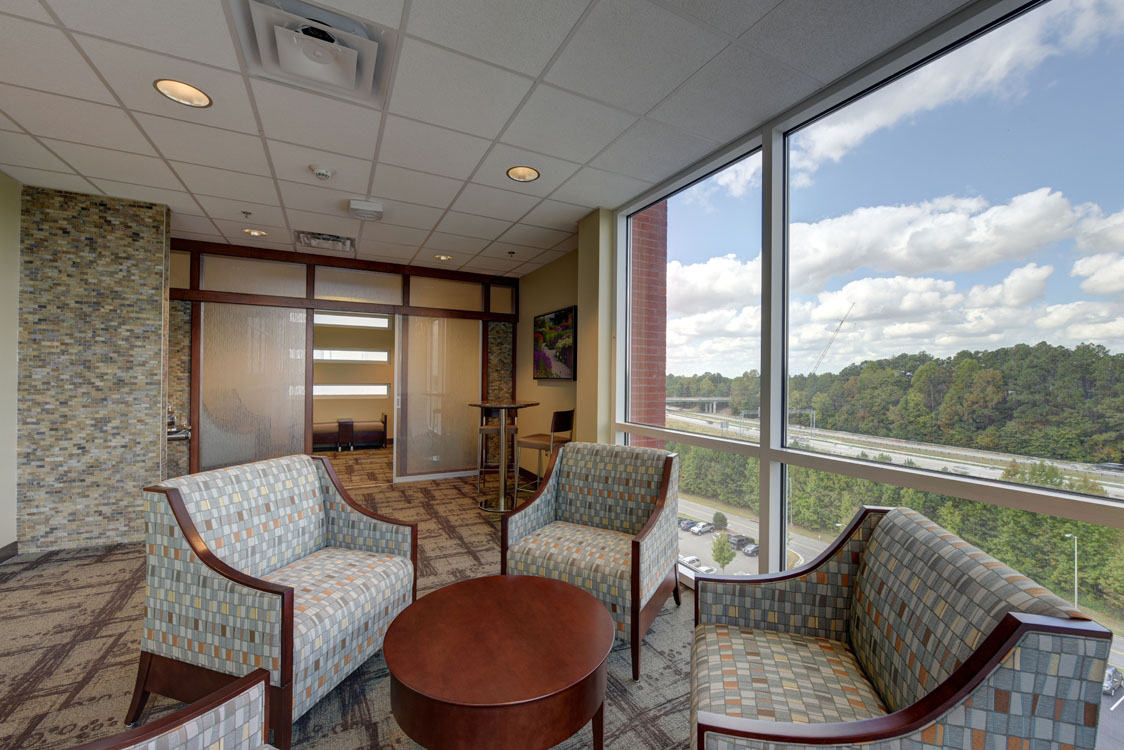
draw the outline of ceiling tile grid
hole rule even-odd
[[[253,50],[239,49],[233,9],[248,0],[8,0],[0,6],[0,169],[24,183],[166,203],[173,210],[172,236],[293,250],[292,230],[339,233],[356,239],[356,257],[516,276],[530,272],[576,248],[577,223],[595,207],[616,208],[963,5],[965,0],[938,0],[902,10],[896,0],[562,0],[317,0],[315,4],[385,27],[399,39],[394,52],[378,64],[390,65],[384,110],[308,83],[304,87],[251,76]],[[207,108],[189,108],[162,97],[152,85],[160,77],[198,85],[214,102]],[[348,214],[350,199],[378,200],[383,204],[383,220],[360,222]],[[516,165],[535,167],[541,176],[530,183],[514,182],[505,172]],[[263,228],[269,236],[256,240],[241,232],[245,227]],[[309,166],[328,167],[332,178],[319,180]]]

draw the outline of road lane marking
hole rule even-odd
[[[1122,697],[1115,702],[1110,708],[1110,711],[1115,710],[1123,701],[1124,703],[1124,695],[1122,695]]]

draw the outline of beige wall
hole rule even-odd
[[[612,213],[604,208],[593,212],[579,223],[578,274],[578,338],[579,346],[577,392],[577,402],[583,406],[576,414],[575,438],[582,441],[608,443],[612,437],[610,400],[611,376],[611,311]]]
[[[16,541],[16,414],[18,373],[17,354],[18,320],[20,193],[19,183],[0,172],[0,548]]]
[[[314,399],[313,423],[334,422],[340,418],[350,418],[354,421],[377,421],[385,413],[387,417],[387,437],[393,437],[394,355],[394,323],[391,317],[391,329],[368,329],[327,326],[316,326],[314,333],[314,348],[385,350],[391,353],[389,363],[342,363],[320,362],[314,364],[314,383],[349,384],[386,383],[391,385],[389,396],[383,399],[346,399],[326,398]]]

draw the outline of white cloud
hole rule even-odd
[[[1115,294],[1124,293],[1124,253],[1103,253],[1078,259],[1074,264],[1070,276],[1085,277],[1080,286],[1083,291],[1096,294]]]
[[[1038,266],[1035,262],[1015,269],[1000,284],[991,286],[976,285],[972,288],[968,296],[967,306],[976,308],[987,307],[1001,303],[1008,306],[1021,306],[1041,298],[1045,292],[1047,279],[1053,272],[1053,266]]]
[[[1124,209],[1105,218],[1099,206],[1090,210],[1089,214],[1079,225],[1076,240],[1077,248],[1085,252],[1098,253],[1124,250]]]
[[[883,272],[915,274],[937,271],[953,272],[983,268],[1004,260],[1028,258],[1073,233],[1075,223],[1092,209],[1072,206],[1062,193],[1045,187],[1013,197],[1008,204],[989,206],[985,199],[946,196],[912,205],[862,207],[844,215],[810,223],[795,222],[790,227],[791,281],[795,288],[820,288],[830,276],[864,267]]]
[[[716,309],[740,307],[760,299],[761,283],[760,255],[747,262],[739,261],[734,253],[709,259],[704,263],[684,265],[678,261],[669,261],[667,271],[668,306],[669,316],[677,317]]]

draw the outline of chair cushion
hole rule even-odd
[[[700,710],[730,716],[787,723],[814,723],[843,722],[886,715],[886,709],[845,642],[791,633],[739,628],[727,625],[701,624],[695,628],[692,650],[690,695],[692,727]],[[724,747],[757,747],[750,741],[723,737]],[[696,738],[692,732],[692,748]]]
[[[631,617],[631,536],[623,533],[556,520],[529,534],[507,550],[507,573],[540,576],[563,581],[587,590],[606,604],[617,628],[617,637],[627,639]]]
[[[410,603],[412,588],[412,563],[404,557],[327,546],[270,574],[265,579],[294,588],[293,696],[295,720],[382,646],[386,630],[397,614]]]

